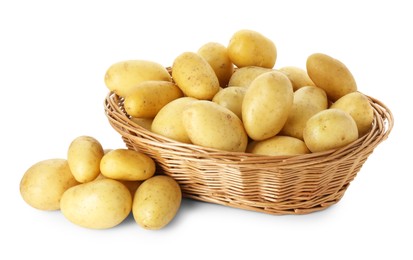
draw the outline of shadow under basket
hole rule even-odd
[[[130,149],[142,152],[153,158],[157,164],[157,174],[165,174],[174,178],[180,185],[184,197],[227,206],[272,214],[304,214],[322,210],[338,202],[343,196],[350,183],[355,177],[368,157],[378,145],[388,137],[394,123],[392,114],[384,104],[373,98],[367,96],[374,110],[374,119],[370,132],[348,145],[339,149],[296,156],[267,156],[245,153],[221,151],[175,141],[149,131],[133,122],[125,111],[123,105],[123,98],[111,92],[107,95],[104,103],[106,115],[111,125],[121,136],[126,145]]]

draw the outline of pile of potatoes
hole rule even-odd
[[[126,149],[104,150],[99,142],[95,138],[88,136],[79,136],[72,141],[68,149],[67,159],[47,159],[36,163],[29,168],[22,177],[20,184],[20,193],[26,203],[39,210],[61,210],[62,214],[71,222],[82,227],[94,229],[107,229],[118,225],[132,213],[137,224],[146,229],[155,230],[163,228],[174,218],[180,207],[182,195],[178,183],[172,178],[168,176],[155,174],[156,166],[154,161],[145,154],[132,150]]]
[[[109,67],[105,75],[105,83],[109,90],[124,98],[124,108],[134,122],[150,131],[177,141],[232,152],[245,152],[266,155],[294,155],[325,151],[342,147],[354,141],[369,131],[372,125],[374,111],[367,97],[357,90],[355,79],[349,70],[341,61],[322,53],[315,53],[308,56],[305,69],[294,66],[274,68],[277,56],[277,50],[273,41],[258,32],[250,30],[239,30],[232,35],[227,46],[214,42],[209,42],[200,47],[197,52],[183,52],[175,58],[170,71],[159,63],[145,60],[129,60],[116,63]]]

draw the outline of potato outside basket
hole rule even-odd
[[[376,99],[367,96],[374,110],[374,120],[370,132],[348,145],[339,149],[296,156],[267,156],[245,153],[221,151],[190,144],[181,143],[151,132],[133,122],[125,111],[123,105],[123,98],[113,93],[109,93],[106,97],[104,104],[105,112],[110,124],[120,135],[128,148],[145,153],[153,158],[157,164],[157,174],[165,174],[174,178],[180,185],[184,197],[207,202],[238,208],[277,215],[288,214],[306,214],[324,209],[338,202],[343,196],[350,183],[355,177],[368,157],[378,145],[388,137],[394,123],[392,114],[386,106]]]

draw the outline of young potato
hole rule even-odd
[[[139,187],[136,192],[133,200],[132,213],[135,220],[138,225],[146,229],[153,230],[161,229],[171,222],[177,213],[181,205],[182,195],[180,187],[174,179],[165,175],[157,175],[143,182]]]
[[[110,66],[106,72],[104,80],[106,85],[109,90],[115,93],[120,96],[125,97],[131,88],[133,88],[137,84],[143,81],[151,80],[168,81],[172,81],[171,77],[169,73],[166,68],[159,64],[155,62],[143,60],[129,60],[116,63]]]
[[[247,87],[248,87],[253,80],[258,76],[266,72],[272,71],[272,69],[254,66],[248,66],[240,68],[239,68],[235,70],[231,77],[229,81],[228,86]]]
[[[242,120],[242,103],[246,92],[246,88],[244,87],[236,87],[232,86],[221,90],[213,97],[212,101],[232,111],[233,112]]]
[[[311,152],[320,152],[340,148],[358,139],[358,131],[357,126],[353,118],[346,112],[339,109],[330,108],[319,112],[313,116],[308,120],[305,128],[303,134],[304,141]]]
[[[142,183],[144,181],[132,181],[120,180],[116,180],[118,181],[126,186],[126,187],[130,192],[133,199],[135,193],[137,189]],[[94,180],[106,179],[107,177],[102,174],[101,174]],[[111,179],[110,177],[109,179]]]
[[[292,84],[286,75],[278,71],[271,71],[258,76],[251,84],[248,88],[243,99],[242,110],[242,120],[246,131],[251,139],[256,140],[263,140],[274,136],[280,132],[286,121],[293,105],[293,91]]]
[[[179,87],[174,84],[174,83],[166,81],[143,81],[130,89],[124,100],[124,107],[126,112],[133,117],[154,118],[161,108],[173,100],[174,100],[183,96],[183,94]]]
[[[60,202],[61,213],[71,222],[82,227],[94,229],[107,229],[118,225],[130,214],[132,206],[132,197],[130,192],[126,186],[120,182],[112,179],[103,178],[75,186],[65,191]]]
[[[306,66],[308,75],[315,84],[316,86],[321,88],[325,90],[329,99],[334,102],[343,96],[349,93],[357,91],[357,86],[354,78],[349,69],[340,61],[336,59],[325,54],[319,53],[314,53],[307,58]]]
[[[347,112],[352,116],[355,121],[357,125],[359,136],[363,136],[370,131],[374,117],[374,112],[372,107],[367,97],[359,92],[352,92],[338,99],[335,103],[331,105],[331,108],[335,108],[340,109]]]
[[[129,119],[135,123],[140,126],[150,131],[153,122],[153,118],[144,118],[132,117]]]
[[[275,136],[266,140],[258,141],[253,141],[248,144],[246,151],[250,153],[265,155],[276,156],[284,156],[304,154],[310,153],[310,152],[305,143],[301,140],[297,138],[288,136]]]
[[[198,145],[205,147],[213,148],[226,151],[244,152],[248,142],[248,138],[243,126],[242,121],[230,110],[211,101],[199,100],[192,103],[184,110],[182,118],[185,129],[192,143]]]
[[[71,187],[79,184],[75,179],[70,170],[67,160],[63,159],[48,159],[36,163],[29,168],[22,177],[20,184],[20,192],[22,197],[26,203],[35,208],[41,210],[56,210],[60,209],[60,200],[64,192]]]
[[[234,66],[228,55],[227,48],[223,45],[219,43],[213,42],[208,42],[199,48],[197,53],[201,56],[210,64],[214,71],[219,81],[220,87],[226,87],[232,74],[234,70]]]
[[[316,86],[309,76],[305,70],[298,67],[292,66],[286,66],[281,68],[278,70],[282,72],[290,79],[293,87],[294,92],[295,91],[304,86]]]
[[[281,134],[291,136],[303,140],[303,132],[307,122],[307,120],[315,114],[323,110],[328,108],[328,101],[327,96],[324,90],[320,88],[311,86],[305,86],[300,88],[294,92],[294,99],[292,108],[288,116],[288,118],[281,131],[280,132]]]
[[[243,29],[245,30],[240,30],[234,33],[230,40],[227,48],[228,50],[228,54],[232,62],[239,68],[247,66],[257,66],[267,68],[273,68],[275,64],[277,56],[277,52],[275,44],[271,40],[260,33],[252,30],[247,30]]]
[[[104,155],[104,151],[102,146],[99,141],[94,138],[90,136],[79,136],[72,141],[68,149],[67,158],[70,169],[73,175],[77,181],[83,183],[91,181],[95,179],[99,175],[100,171],[100,161]]]
[[[215,94],[219,91],[220,87],[219,81],[212,67],[203,57],[196,53],[192,52],[185,52],[175,58],[172,67],[172,77],[173,79],[186,96],[192,97],[198,99],[211,100]]]
[[[156,168],[155,162],[152,158],[140,152],[128,149],[115,149],[105,154],[101,160],[100,165],[100,170],[102,175],[111,179],[133,181],[145,180],[153,176],[155,172]]]
[[[183,112],[189,104],[190,104],[198,99],[187,97],[183,97],[172,101],[163,107],[158,113],[155,117],[152,124],[151,131],[174,140],[185,143],[192,143],[184,127],[182,117]]]

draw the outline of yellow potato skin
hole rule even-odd
[[[258,32],[251,30],[244,29],[236,32],[231,37],[227,48],[229,56],[232,62],[239,68],[247,66],[257,66],[267,68],[273,68],[275,64],[277,56],[277,50],[275,45],[272,40],[266,37],[262,34]]]
[[[246,88],[242,87],[238,87],[230,86],[232,87],[228,87],[221,90],[213,97],[212,101],[230,110],[234,113],[242,120],[242,103],[246,92]]]
[[[180,187],[174,179],[165,175],[157,175],[143,182],[138,188],[134,196],[132,210],[133,216],[137,224],[145,229],[156,230],[163,228],[171,222],[177,213],[181,205],[182,195]]]
[[[307,58],[306,65],[307,72],[309,76],[316,86],[321,88],[325,90],[329,99],[334,102],[343,96],[349,93],[357,91],[357,85],[355,80],[349,69],[340,61],[332,57],[322,53],[314,53]]]
[[[75,179],[71,172],[66,159],[49,159],[40,161],[31,166],[24,174],[20,183],[20,194],[26,203],[34,208],[41,210],[56,210],[60,209],[60,200],[64,192],[68,189],[79,184]]]
[[[287,119],[293,104],[293,90],[291,82],[286,75],[278,71],[271,71],[258,76],[251,84],[248,88],[243,99],[242,110],[242,120],[246,131],[251,139],[256,140],[263,140],[274,136],[280,132]]]
[[[145,118],[135,117],[131,117],[130,120],[134,122],[136,124],[150,131],[152,126],[153,118]]]
[[[118,225],[128,216],[131,211],[132,205],[132,197],[130,192],[126,186],[120,182],[112,179],[107,179],[103,178],[86,183],[80,184],[69,189],[63,194],[60,204],[61,211],[67,220],[82,227],[93,229],[107,229]]]
[[[220,90],[220,84],[218,78],[210,64],[203,57],[196,53],[192,52],[184,52],[175,58],[172,67],[172,78],[185,95],[194,98],[204,100],[211,100],[215,94]]]
[[[119,180],[132,181],[138,181],[145,180],[153,176],[155,172],[156,168],[155,162],[152,158],[140,152],[128,149],[115,149],[105,154],[101,160],[100,165],[100,170],[103,175],[108,178]]]
[[[247,87],[248,87],[255,78],[260,75],[266,72],[272,71],[272,69],[254,66],[245,66],[247,67],[237,68],[232,75],[229,81],[228,86]]]
[[[144,81],[134,86],[125,97],[124,102],[124,107],[126,112],[133,117],[150,118],[154,118],[161,108],[173,100],[174,100],[183,96],[183,94],[179,87],[174,84],[174,83],[166,81]]]
[[[307,73],[306,70],[300,68],[295,66],[287,66],[280,68],[279,71],[283,72],[290,80],[292,84],[293,88],[294,92],[295,91],[302,87],[307,86],[316,86]]]
[[[239,152],[244,152],[248,142],[248,138],[243,126],[242,121],[230,110],[211,101],[200,100],[192,102],[183,112],[183,124],[188,135],[192,143],[197,145],[226,151]]]
[[[202,57],[210,64],[214,71],[219,81],[220,87],[226,87],[232,74],[234,70],[234,66],[228,55],[227,48],[223,45],[219,43],[215,42],[208,42],[200,47],[197,53]]]
[[[265,155],[274,156],[285,156],[305,154],[310,153],[310,152],[305,143],[300,139],[294,137],[277,135],[271,138],[265,140],[259,141],[253,141],[249,143],[246,151],[250,153]]]
[[[167,69],[160,64],[155,62],[144,60],[128,60],[115,63],[108,68],[105,74],[104,81],[108,89],[113,92],[120,96],[125,97],[131,88],[133,88],[137,84],[143,81],[153,80],[166,81],[172,81],[171,77]]]
[[[78,136],[70,143],[67,154],[67,160],[71,171],[73,175],[77,181],[83,183],[91,181],[95,179],[99,175],[100,171],[100,161],[104,155],[104,151],[102,146],[98,140],[90,136]]]

